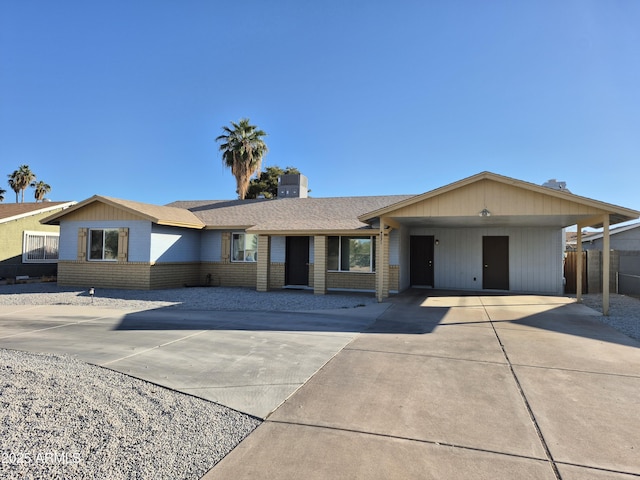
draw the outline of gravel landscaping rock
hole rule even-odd
[[[46,355],[0,349],[0,406],[1,478],[42,479],[92,478],[125,479],[198,479],[259,425],[260,421],[222,406],[164,388],[109,370],[84,363],[68,356]]]
[[[600,321],[639,341],[640,339],[640,299],[623,295],[615,294],[610,294],[610,308],[609,315],[598,317]],[[583,304],[601,313],[602,313],[602,294],[588,294],[583,296]]]
[[[0,305],[87,305],[92,303],[97,307],[133,310],[142,310],[167,307],[175,309],[200,310],[276,310],[299,311],[350,308],[377,303],[373,293],[349,294],[338,292],[325,295],[315,295],[311,290],[281,290],[266,292],[258,292],[254,289],[246,288],[216,287],[199,287],[144,291],[96,288],[93,299],[89,296],[88,289],[63,287],[59,287],[54,283],[32,283],[0,286]]]

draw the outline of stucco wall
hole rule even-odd
[[[55,263],[23,263],[22,259],[24,231],[59,232],[59,226],[43,225],[39,221],[61,210],[59,209],[29,216],[6,222],[0,223],[0,277],[10,278],[14,278],[19,275],[27,275],[32,277],[36,277],[46,275],[55,275],[57,267]]]
[[[95,229],[102,228],[129,228],[128,243],[128,260],[131,262],[150,262],[151,242],[151,222],[147,221],[117,220],[119,221],[72,221],[62,222],[60,229],[60,260],[76,261],[78,252],[78,229],[83,228]]]
[[[200,248],[201,238],[200,231],[198,230],[180,228],[164,226],[152,225],[150,247],[150,256],[151,262],[159,263],[174,262],[200,262]]]

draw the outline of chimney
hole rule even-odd
[[[308,198],[308,181],[307,177],[301,174],[285,174],[278,177],[278,198]]]
[[[562,181],[558,181],[555,179],[550,179],[541,186],[557,190],[565,191],[570,193],[566,186],[566,182]]]

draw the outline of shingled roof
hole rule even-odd
[[[315,231],[343,232],[369,228],[368,224],[358,220],[359,216],[371,211],[386,207],[395,203],[408,199],[411,195],[340,197],[328,198],[295,198],[219,201],[180,201],[171,203],[167,206],[188,209],[210,228],[222,229],[237,228],[245,228],[252,233],[307,233]]]
[[[156,224],[201,229],[205,226],[198,217],[187,209],[167,206],[162,206],[127,200],[120,199],[98,195],[94,195],[70,208],[44,219],[42,223],[53,224],[59,224],[61,218],[89,205],[95,203],[102,203],[130,213],[148,220]]]
[[[61,208],[64,208],[74,204],[74,202],[65,201],[67,202],[43,202],[39,203],[35,202],[23,203],[0,203],[0,223],[4,223],[21,218],[48,212]]]

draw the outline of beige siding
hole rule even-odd
[[[66,214],[63,221],[100,221],[123,220],[141,220],[141,217],[110,205],[99,202],[95,202],[77,210]]]
[[[555,197],[486,179],[481,181],[462,187],[405,207],[393,212],[392,216],[396,218],[403,217],[454,217],[477,216],[482,209],[487,208],[494,215],[516,215],[520,216],[533,215],[567,215],[571,214],[588,215],[603,214],[602,210]]]

